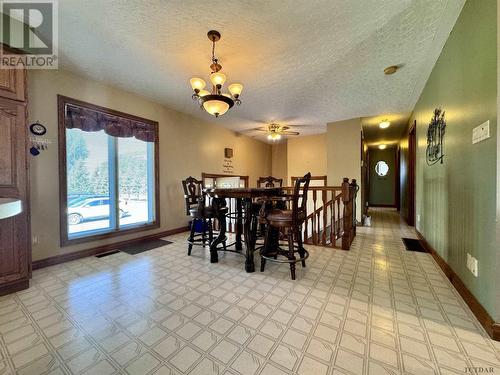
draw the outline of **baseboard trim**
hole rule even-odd
[[[70,253],[56,256],[34,261],[32,265],[32,269],[35,270],[62,263],[83,258],[85,257],[99,255],[117,249],[121,246],[140,242],[145,240],[156,239],[188,231],[188,227],[182,227],[147,235],[129,240],[112,243]]]
[[[486,310],[470,291],[460,278],[446,262],[428,242],[422,234],[417,229],[416,231],[418,236],[426,250],[432,255],[434,259],[443,271],[452,284],[464,300],[483,327],[493,340],[500,341],[500,322],[495,322]]]
[[[29,288],[29,279],[20,279],[22,280],[17,280],[1,286],[0,289],[0,296],[2,296],[20,291]]]

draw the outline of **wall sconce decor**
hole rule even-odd
[[[427,132],[427,138],[426,161],[429,166],[433,165],[439,162],[443,163],[444,155],[444,151],[443,144],[446,125],[445,116],[445,111],[443,111],[439,108],[436,108],[429,124]]]

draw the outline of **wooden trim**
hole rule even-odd
[[[421,241],[424,247],[432,256],[454,287],[464,300],[476,318],[493,340],[500,341],[500,322],[495,322],[486,310],[477,299],[470,291],[460,278],[446,262],[428,242],[422,234],[417,229],[416,231],[417,235]]]
[[[369,207],[373,207],[376,208],[374,207],[385,208],[397,208],[396,204],[377,204],[369,203]]]
[[[184,232],[188,231],[188,227],[182,227],[147,235],[137,238],[99,246],[83,250],[34,261],[32,266],[34,270],[39,269],[58,264],[79,259],[84,257],[93,256],[115,250],[122,246],[141,242],[147,240],[160,238]]]
[[[203,171],[202,176],[202,184],[204,188],[205,186],[205,179],[209,178],[216,179],[220,177],[221,178],[234,177],[238,177],[243,180],[244,180],[245,185],[245,189],[249,187],[249,176],[238,175],[220,174],[204,173]]]
[[[399,143],[396,148],[395,163],[395,206],[398,212],[400,212],[400,180],[401,158],[401,149]]]
[[[29,288],[29,277],[28,277],[5,284],[0,285],[0,296],[2,296],[20,291]]]
[[[417,131],[416,119],[409,128],[408,135],[408,158],[407,197],[408,201],[407,214],[406,221],[409,226],[415,226],[416,208],[416,158],[417,146],[416,129]]]
[[[96,240],[105,239],[132,233],[154,229],[160,227],[160,203],[159,174],[159,127],[158,122],[89,103],[64,96],[58,94],[58,129],[59,161],[59,211],[60,233],[60,244],[62,247],[75,244],[91,242]],[[155,181],[155,220],[151,223],[147,224],[120,230],[120,229],[106,233],[93,235],[80,238],[69,239],[67,227],[67,218],[65,214],[67,211],[67,175],[66,166],[67,162],[66,157],[66,130],[64,118],[64,109],[66,104],[79,106],[141,122],[151,124],[155,129],[154,155]]]

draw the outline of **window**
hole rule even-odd
[[[127,232],[148,229],[159,226],[157,161],[158,157],[157,123],[60,96],[59,101],[60,136],[61,220],[61,244],[64,245],[117,235]]]
[[[387,175],[389,171],[389,167],[387,163],[384,161],[378,161],[375,166],[375,172],[376,172],[378,176],[383,177]]]

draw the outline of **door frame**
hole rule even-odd
[[[416,206],[416,151],[417,147],[416,140],[416,128],[417,130],[416,119],[411,126],[408,132],[408,192],[407,196],[408,202],[408,210],[406,219],[408,226],[415,226]]]

